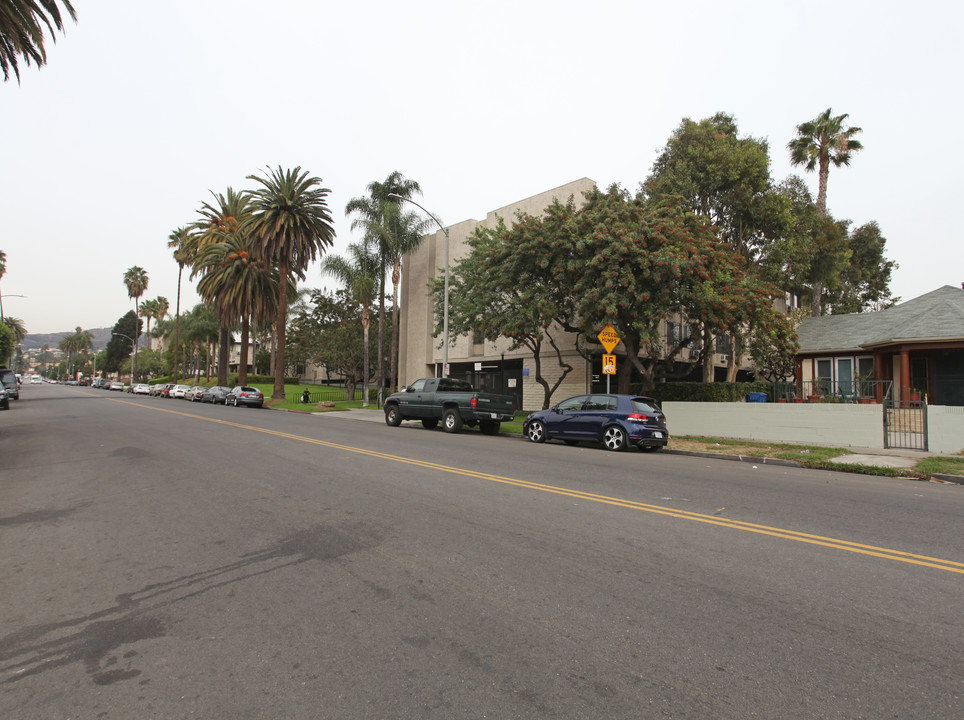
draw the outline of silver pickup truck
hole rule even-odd
[[[402,392],[393,394],[386,399],[384,408],[386,423],[396,428],[404,420],[419,420],[426,429],[435,429],[441,420],[444,431],[452,433],[459,432],[464,424],[473,428],[476,424],[484,434],[498,434],[502,422],[514,419],[515,401],[514,396],[477,392],[467,381],[450,378],[424,378],[415,381]]]

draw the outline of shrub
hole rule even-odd
[[[755,392],[766,392],[771,402],[774,396],[772,383],[760,381],[742,383],[730,382],[707,383],[685,382],[658,383],[651,391],[642,390],[641,385],[631,388],[633,393],[651,396],[661,402],[668,401],[703,402],[739,402],[745,400],[748,393]]]

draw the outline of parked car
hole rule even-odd
[[[170,391],[173,389],[174,385],[173,383],[168,383],[155,386],[154,392],[155,396],[160,397],[170,397]]]
[[[8,399],[19,400],[19,381],[15,372],[11,369],[4,367],[0,369],[0,382],[6,390],[8,395]]]
[[[499,432],[502,422],[513,420],[515,400],[513,396],[476,391],[468,381],[452,378],[424,378],[415,381],[402,392],[392,394],[385,401],[385,419],[388,426],[397,427],[404,420],[418,419],[426,429],[435,429],[441,420],[444,431],[452,433],[458,433],[464,424],[470,426],[478,425],[482,433],[495,435]]]
[[[133,394],[139,394],[150,395],[151,391],[150,386],[144,383],[139,383],[134,385],[130,392]]]
[[[94,378],[92,383],[92,387],[96,389],[109,389],[110,381],[107,379],[102,377]]]
[[[231,388],[224,386],[213,386],[213,387],[205,389],[201,396],[201,403],[209,402],[216,404],[226,404],[226,396],[231,392]]]
[[[125,387],[123,381],[113,381],[110,383],[109,390],[112,391],[123,391]]]
[[[225,397],[225,404],[234,406],[245,405],[251,407],[263,407],[264,396],[257,388],[246,386],[237,386]]]
[[[185,392],[184,399],[194,402],[196,401],[200,401],[205,388],[200,386],[192,386],[189,390]]]
[[[173,386],[169,392],[169,397],[174,398],[184,399],[185,395],[191,388],[191,386],[178,384],[178,385]]]
[[[531,442],[540,443],[550,439],[561,439],[570,445],[583,441],[601,443],[609,450],[620,451],[631,445],[645,451],[654,451],[666,446],[669,438],[665,417],[654,399],[641,396],[610,394],[591,394],[568,398],[549,409],[530,414],[523,424],[523,433]]]
[[[6,410],[9,409],[9,396],[5,387],[0,384],[0,409]]]

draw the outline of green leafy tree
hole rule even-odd
[[[252,193],[253,224],[252,233],[258,244],[260,256],[272,267],[277,269],[280,285],[285,288],[295,275],[303,280],[306,267],[334,242],[335,232],[327,202],[329,190],[320,186],[321,180],[302,171],[300,167],[284,170],[280,167],[276,170],[269,170],[265,176],[248,176],[261,186]],[[284,399],[284,357],[287,320],[287,301],[280,301],[278,305],[275,326],[277,352],[272,399]]]
[[[106,355],[104,359],[103,367],[105,372],[119,372],[122,361],[131,356],[133,349],[131,340],[139,335],[141,327],[141,322],[134,311],[129,311],[116,322],[112,329],[112,335],[106,346]]]
[[[769,297],[775,291],[748,268],[745,260],[717,240],[714,229],[705,218],[693,214],[681,199],[648,200],[642,195],[632,197],[614,185],[605,193],[597,190],[587,195],[587,204],[576,213],[571,230],[577,242],[563,236],[563,242],[574,249],[557,267],[557,281],[571,289],[576,301],[576,313],[583,333],[592,338],[609,322],[620,333],[627,361],[621,364],[617,378],[620,393],[628,393],[633,369],[639,372],[645,387],[653,387],[662,358],[661,321],[681,307],[715,333],[745,323],[766,322],[774,316]]]
[[[328,373],[344,378],[349,398],[354,398],[358,378],[363,376],[363,367],[370,366],[372,347],[366,350],[361,319],[361,306],[345,288],[331,293],[316,290],[312,295],[312,309],[306,320],[305,328],[310,327],[316,343],[314,362],[325,367]]]
[[[15,336],[9,326],[4,323],[0,323],[0,360],[4,365],[8,365],[11,356],[17,344]]]
[[[26,65],[35,64],[38,68],[46,64],[47,59],[45,47],[45,28],[52,40],[56,41],[55,31],[64,31],[64,16],[59,8],[56,0],[6,0],[0,3],[0,65],[6,82],[10,79],[12,73],[20,82],[19,63],[21,58]],[[69,0],[60,0],[64,12],[76,22],[76,13]]]
[[[898,303],[900,298],[892,298],[889,286],[893,270],[899,266],[896,262],[885,258],[886,240],[882,234],[879,226],[874,220],[849,232],[847,238],[849,261],[840,273],[840,281],[826,299],[832,314],[841,314],[880,310]]]
[[[785,221],[784,205],[771,186],[768,145],[765,140],[739,136],[735,117],[724,112],[698,122],[685,118],[674,132],[654,164],[652,172],[641,187],[652,199],[676,195],[684,197],[694,213],[710,220],[722,240],[736,253],[765,272],[775,253],[773,246],[784,229],[780,221]],[[728,379],[734,380],[738,369],[744,326],[725,328],[731,340],[729,355]],[[696,321],[692,329],[702,338],[705,349],[712,347],[713,335]],[[713,381],[713,353],[704,352],[704,381]]]
[[[792,165],[802,165],[809,172],[818,171],[818,192],[816,202],[818,216],[827,217],[826,205],[827,189],[830,167],[849,166],[853,154],[863,149],[863,145],[854,137],[863,131],[858,127],[847,127],[846,122],[848,114],[834,116],[830,107],[814,119],[797,126],[797,137],[788,143]],[[814,288],[812,298],[812,315],[817,316],[822,314],[822,285],[818,279]]]
[[[524,346],[533,354],[535,380],[543,389],[543,409],[548,408],[552,395],[573,369],[562,354],[558,338],[567,331],[578,332],[574,326],[575,306],[571,292],[558,278],[558,268],[569,259],[575,239],[568,230],[575,213],[574,203],[571,198],[567,204],[555,202],[539,217],[519,215],[514,225],[508,228],[501,219],[496,228],[477,227],[467,241],[470,251],[450,272],[449,325],[451,335],[479,333],[488,338],[504,337],[512,340],[511,351]],[[442,333],[441,320],[444,309],[444,277],[432,281],[436,320],[435,337]],[[549,349],[554,355],[560,372],[553,373],[554,382],[548,381],[543,365],[545,351]]]
[[[782,316],[774,317],[773,322],[756,326],[750,336],[749,351],[758,375],[769,382],[778,382],[792,378],[795,373],[795,361],[799,346],[797,330],[805,314],[798,309],[788,317]]]

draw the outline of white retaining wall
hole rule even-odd
[[[775,442],[804,443],[845,447],[884,448],[883,409],[880,404],[792,403],[703,403],[666,401],[662,404],[671,436],[705,436]],[[928,406],[928,447],[931,452],[954,454],[964,451],[964,407]]]
[[[954,406],[928,406],[928,448],[930,452],[949,453],[953,454],[964,451],[964,407]]]

